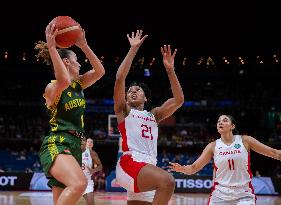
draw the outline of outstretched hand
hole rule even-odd
[[[75,44],[77,47],[81,48],[87,45],[87,41],[85,35],[85,30],[81,28],[82,30],[82,34],[77,40]]]
[[[165,67],[167,72],[172,71],[170,70],[174,70],[174,61],[177,50],[176,48],[173,53],[172,55],[172,53],[170,45],[166,46],[165,44],[162,48],[161,46],[161,51],[163,58],[163,63]]]
[[[188,175],[192,174],[192,166],[190,165],[183,166],[177,163],[175,163],[169,162],[170,166],[168,166],[169,170],[168,169],[169,173],[171,171],[179,172],[184,174],[188,174]]]
[[[133,47],[138,48],[142,45],[143,41],[147,38],[148,35],[144,35],[142,38],[142,35],[143,31],[141,30],[137,30],[136,35],[133,31],[130,38],[130,36],[131,35],[127,34],[127,37],[132,48]]]
[[[56,48],[56,42],[55,38],[57,34],[58,30],[59,29],[55,29],[55,24],[52,20],[47,26],[45,31],[46,39],[47,44],[49,49],[52,48]]]

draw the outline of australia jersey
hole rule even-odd
[[[62,92],[60,96],[58,96],[53,106],[47,106],[47,111],[50,118],[50,129],[52,132],[61,131],[71,130],[75,130],[80,132],[83,131],[84,125],[84,119],[83,119],[86,106],[86,103],[80,81],[73,81],[69,87]]]
[[[158,130],[158,126],[155,118],[153,114],[145,110],[141,111],[135,109],[131,109],[129,114],[118,126],[120,132],[122,137],[122,152],[130,152],[138,154],[142,154],[144,157],[146,156],[155,160],[157,156],[157,148]]]
[[[227,145],[223,143],[221,139],[217,139],[215,148],[214,157],[215,174],[215,182],[223,186],[237,186],[237,187],[245,185],[251,181],[252,175],[250,168],[250,154],[247,150],[243,144],[242,139],[240,135],[234,135],[235,139],[231,145]]]
[[[85,175],[88,180],[91,180],[91,175],[89,171],[88,167],[92,168],[93,163],[92,158],[90,152],[91,151],[87,148],[82,154],[82,169]]]

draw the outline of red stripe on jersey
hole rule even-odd
[[[134,161],[131,155],[122,155],[120,159],[120,165],[125,172],[134,179],[134,192],[136,193],[140,192],[140,191],[137,185],[137,177],[142,167],[143,167],[148,163],[142,162],[138,162]]]
[[[253,192],[251,193],[255,195],[255,203],[256,205],[257,198],[254,192],[254,190],[253,186],[251,182],[249,182],[249,187],[252,191]]]
[[[251,179],[252,179],[252,172],[250,166],[250,152],[248,152],[248,170],[247,170]]]
[[[215,190],[215,189],[218,184],[217,182],[214,182],[210,195],[208,201],[208,205],[210,204],[212,194]]]
[[[125,124],[125,120],[119,124],[118,127],[119,130],[121,134],[122,138],[122,150],[123,152],[128,151],[129,151],[127,140],[126,129]]]

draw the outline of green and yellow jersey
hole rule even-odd
[[[84,130],[84,123],[83,119],[86,106],[86,102],[84,96],[83,90],[81,86],[81,81],[73,81],[69,87],[62,92],[60,96],[58,96],[53,106],[47,106],[47,111],[50,118],[50,131],[53,132],[75,130],[80,132]]]

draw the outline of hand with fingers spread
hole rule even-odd
[[[58,30],[59,29],[55,29],[55,24],[52,20],[52,22],[50,22],[46,28],[45,33],[46,37],[47,45],[49,49],[52,48],[56,48],[56,42],[55,38],[57,34]]]
[[[172,71],[170,70],[174,70],[174,61],[177,50],[176,48],[173,53],[172,55],[172,53],[170,45],[166,46],[165,44],[162,48],[161,46],[161,51],[163,59],[163,63],[165,67],[167,72]]]
[[[82,48],[86,46],[87,46],[87,41],[85,35],[85,31],[83,28],[82,31],[83,35],[78,38],[75,44],[77,47]]]
[[[132,32],[131,38],[128,33],[127,36],[127,37],[130,43],[131,47],[139,48],[147,37],[149,35],[144,35],[142,38],[142,35],[143,31],[141,30],[137,30],[137,32],[136,33]]]
[[[177,163],[174,163],[170,162],[168,163],[172,166],[168,166],[169,170],[169,171],[173,171],[178,172],[189,175],[193,174],[192,167],[191,165],[186,165],[184,166]]]

